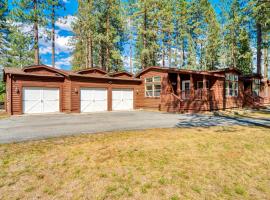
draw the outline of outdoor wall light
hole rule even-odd
[[[74,91],[77,95],[78,93],[78,92],[77,88],[74,88]]]
[[[18,95],[20,91],[18,87],[16,87],[15,90]]]
[[[110,84],[112,84],[112,81],[107,82]]]

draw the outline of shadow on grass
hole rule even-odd
[[[245,126],[253,126],[265,128],[270,128],[270,123],[268,120],[262,119],[258,119],[252,118],[252,119],[245,117],[235,117],[224,115],[210,116],[195,114],[186,117],[186,119],[180,119],[180,120],[176,125],[176,127],[182,128],[197,127],[201,127],[222,126],[240,125]]]
[[[258,120],[266,121],[270,122],[270,116],[269,114],[269,118],[263,117],[255,117],[247,115],[237,114],[236,117],[246,118]]]

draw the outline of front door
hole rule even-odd
[[[190,80],[185,80],[187,81],[182,81],[182,98],[184,99],[188,99],[189,98],[190,90]]]

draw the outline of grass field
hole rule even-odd
[[[0,145],[0,199],[136,199],[166,199],[170,200],[187,199],[270,199],[270,133],[269,129],[254,127],[238,127],[224,127],[181,129],[160,129],[111,133],[91,135],[85,135],[22,143]]]

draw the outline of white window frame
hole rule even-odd
[[[185,88],[185,83],[188,83],[189,84],[189,88],[188,91],[190,91],[191,83],[190,85],[190,80],[186,80],[182,81],[182,91],[186,91]]]
[[[239,93],[239,78],[237,74],[231,73],[226,73],[225,76],[225,93],[226,97],[238,97]],[[231,85],[232,87],[229,86]]]
[[[145,78],[145,97],[150,98],[155,98],[160,97],[161,91],[162,90],[161,85],[161,77],[159,76],[151,76],[153,77],[149,77]],[[155,87],[156,85],[160,85],[160,89],[158,90],[155,89]],[[147,86],[151,86],[152,89],[151,90],[147,90]],[[156,95],[157,92],[159,92],[159,95]],[[154,80],[156,79],[160,79],[158,81]],[[147,80],[151,79],[151,81],[149,81]]]

